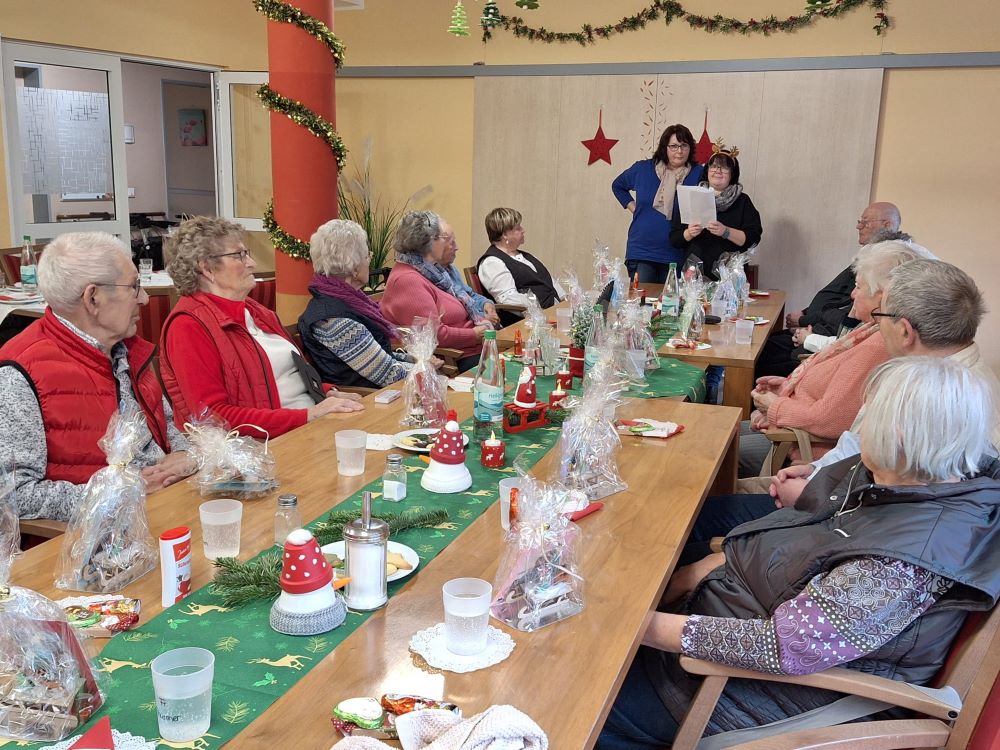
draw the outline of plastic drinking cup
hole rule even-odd
[[[738,345],[748,345],[752,343],[753,330],[754,326],[754,322],[749,320],[741,319],[735,322],[735,343]]]
[[[520,489],[521,485],[521,477],[507,478],[499,481],[499,496],[500,504],[501,524],[502,528],[506,531],[510,529],[510,495],[511,489],[516,488]]]
[[[202,503],[199,508],[205,557],[211,560],[221,557],[235,557],[239,555],[240,547],[241,521],[244,504],[234,499],[218,499]]]
[[[338,473],[343,476],[357,476],[363,474],[365,469],[367,434],[364,430],[342,430],[335,433],[335,442],[337,459]]]
[[[139,273],[141,284],[147,284],[152,280],[153,264],[153,260],[148,258],[139,259]]]
[[[570,329],[571,315],[571,310],[568,308],[557,308],[556,312],[557,332],[562,333],[568,333]]]
[[[450,652],[460,655],[474,655],[484,650],[487,645],[489,613],[489,607],[492,595],[492,585],[486,581],[474,578],[458,578],[447,582],[443,587],[443,598],[445,614],[445,639],[446,647]]]
[[[154,658],[150,665],[155,698],[159,731],[162,739],[171,742],[188,742],[204,735],[211,726],[211,705],[215,658],[212,652],[202,648],[188,647],[168,651]]]

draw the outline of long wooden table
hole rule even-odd
[[[653,399],[631,400],[619,409],[619,417],[647,416],[684,423],[685,432],[667,441],[626,437],[618,463],[629,490],[606,499],[606,509],[581,521],[580,570],[586,581],[584,612],[532,634],[509,630],[517,645],[511,656],[499,666],[467,674],[444,673],[428,667],[407,648],[412,634],[443,620],[441,585],[453,577],[472,576],[492,580],[503,548],[498,506],[496,502],[443,552],[409,579],[405,588],[228,745],[233,748],[290,747],[326,748],[338,739],[329,722],[329,711],[341,698],[407,691],[455,702],[470,716],[493,704],[511,703],[531,715],[547,733],[553,748],[592,748],[676,561],[678,552],[707,493],[730,492],[736,477],[739,410]],[[344,477],[337,475],[332,433],[347,427],[387,433],[397,432],[402,402],[378,406],[368,396],[362,415],[330,415],[271,442],[284,491],[297,493],[304,518],[314,518],[382,474],[384,454],[369,451],[364,476]],[[193,586],[209,584],[213,569],[203,556],[197,510],[200,499],[189,481],[151,495],[147,502],[152,533],[185,523],[193,532]],[[58,538],[26,552],[14,565],[13,582],[56,598],[66,595],[52,586],[62,541]],[[272,498],[245,502],[240,558],[246,559],[272,544],[274,503]],[[125,594],[142,599],[143,623],[161,612],[159,575],[154,571],[125,589]],[[450,393],[450,404],[463,420],[471,414],[470,395]],[[547,479],[558,460],[558,446],[535,467],[535,475]]]
[[[721,332],[720,325],[706,325],[703,340],[710,342],[710,348],[702,350],[674,349],[665,344],[659,351],[661,355],[675,357],[691,364],[719,365],[726,368],[723,390],[723,403],[728,406],[735,406],[742,410],[744,419],[750,418],[750,393],[754,385],[754,369],[765,342],[772,331],[780,329],[783,325],[785,300],[785,293],[778,290],[769,290],[769,297],[755,297],[748,308],[748,314],[769,319],[769,324],[754,326],[751,345],[719,344],[718,339]]]

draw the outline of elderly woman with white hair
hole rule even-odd
[[[315,273],[309,287],[312,298],[299,320],[298,327],[304,347],[325,380],[339,385],[381,388],[404,378],[410,367],[407,355],[391,351],[391,341],[398,338],[397,330],[386,318],[377,304],[361,290],[368,281],[370,257],[365,230],[355,222],[336,219],[321,225],[310,239],[310,254]]]
[[[941,358],[903,356],[882,365],[871,374],[865,389],[865,413],[861,428],[861,453],[822,469],[793,508],[785,508],[730,530],[721,551],[675,572],[663,602],[684,602],[670,612],[655,612],[596,747],[606,750],[664,747],[672,742],[699,683],[680,667],[675,653],[768,674],[805,675],[838,666],[896,680],[926,685],[938,671],[968,612],[990,610],[1000,596],[1000,462],[989,455],[991,400],[988,384],[961,364]],[[760,680],[730,679],[707,726],[708,735],[761,725],[828,705],[839,696],[823,690]]]
[[[360,411],[358,396],[314,383],[302,370],[301,355],[275,313],[248,297],[255,284],[255,263],[243,241],[243,228],[222,218],[198,216],[182,222],[166,242],[167,268],[181,297],[164,324],[161,335],[161,373],[180,424],[207,412],[220,417],[243,434],[259,438],[261,428],[273,438],[330,413]]]
[[[47,246],[38,266],[38,288],[48,304],[44,316],[0,348],[0,464],[13,464],[19,517],[69,520],[91,476],[107,462],[98,444],[120,402],[137,407],[146,418],[142,446],[135,459],[151,490],[170,484],[193,472],[186,438],[171,424],[171,411],[152,366],[156,347],[136,335],[141,306],[149,302],[127,248],[119,239],[102,231],[61,234]]]
[[[758,475],[771,443],[760,431],[770,428],[797,428],[834,442],[852,425],[861,406],[863,383],[870,372],[889,357],[883,338],[878,335],[879,326],[870,313],[880,306],[884,287],[892,269],[911,260],[931,256],[926,249],[912,242],[891,240],[863,246],[853,264],[856,280],[850,317],[862,322],[859,326],[809,358],[787,377],[769,376],[758,378],[752,396],[756,409],[741,430],[739,475],[743,477]],[[817,446],[816,452],[821,455],[824,448]]]

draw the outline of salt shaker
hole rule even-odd
[[[283,494],[278,497],[278,506],[274,518],[274,543],[279,546],[284,544],[289,533],[294,530],[302,527],[302,519],[297,503],[297,496],[293,494]]]
[[[344,526],[343,533],[346,551],[345,570],[351,581],[346,586],[346,604],[351,609],[364,611],[377,609],[387,602],[387,575],[386,570],[389,527],[386,522],[371,516],[371,493],[367,491],[363,494],[362,517]]]
[[[387,457],[387,461],[383,476],[383,498],[388,501],[397,502],[406,498],[407,491],[406,480],[406,470],[402,463],[402,456],[398,454],[391,454]]]

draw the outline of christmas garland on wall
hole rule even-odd
[[[334,155],[339,170],[346,165],[347,149],[332,123],[322,117],[302,103],[280,94],[265,83],[255,92],[264,107],[273,112],[281,113],[325,142]],[[344,59],[345,47],[324,22],[281,0],[253,0],[254,8],[272,21],[293,24],[321,42],[328,48],[337,69],[341,69]],[[291,257],[302,260],[309,260],[309,244],[295,237],[283,229],[275,219],[272,200],[268,205],[262,220],[275,248]]]
[[[760,19],[752,18],[748,21],[720,15],[706,16],[688,12],[677,0],[655,0],[637,14],[623,18],[615,24],[600,26],[585,24],[577,32],[554,32],[543,27],[532,28],[521,17],[501,15],[494,0],[488,0],[487,9],[480,20],[483,31],[482,40],[486,42],[492,39],[494,29],[500,28],[520,38],[548,43],[575,42],[584,46],[620,34],[645,28],[648,23],[662,18],[666,25],[677,19],[682,19],[694,29],[700,29],[712,33],[762,34],[766,36],[778,32],[789,33],[813,24],[817,18],[835,18],[865,5],[875,11],[873,31],[880,36],[892,23],[885,11],[888,0],[809,0],[805,13],[780,19],[773,15]]]

